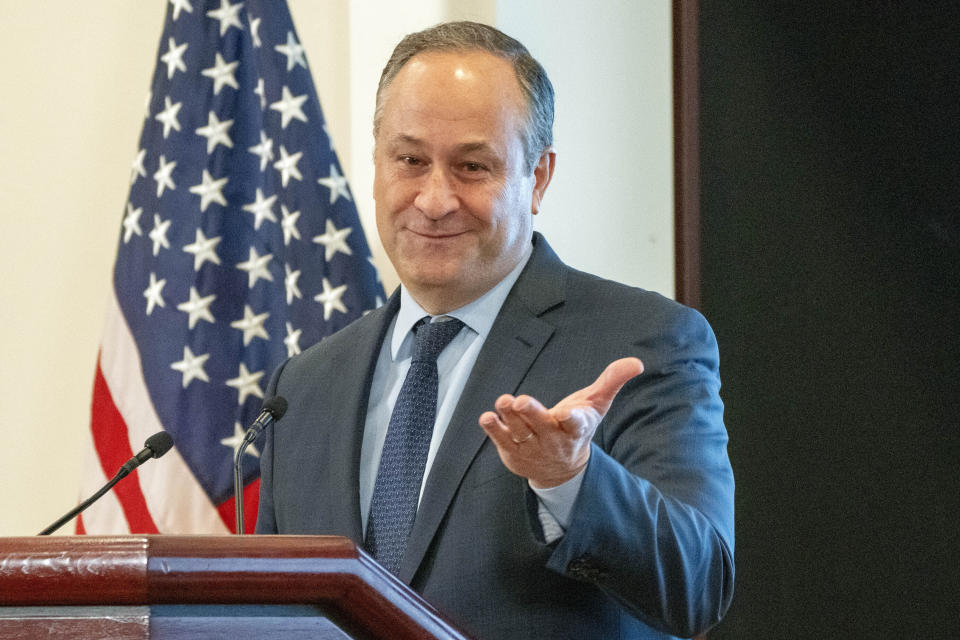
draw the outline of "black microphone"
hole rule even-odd
[[[169,451],[173,445],[173,438],[167,431],[161,431],[149,437],[145,442],[144,448],[123,465],[119,473],[123,473],[121,477],[124,477],[136,468],[151,458],[159,458]]]
[[[83,511],[106,493],[117,483],[140,465],[152,458],[159,458],[170,450],[173,445],[173,438],[168,432],[162,431],[151,436],[146,440],[144,448],[125,463],[121,467],[113,478],[96,493],[88,499],[70,511],[58,520],[39,533],[38,535],[48,535],[60,528],[64,524]]]
[[[274,395],[265,401],[258,416],[246,433],[242,442],[236,452],[234,463],[234,485],[236,533],[240,535],[244,535],[244,520],[243,487],[241,468],[241,461],[246,449],[269,424],[282,418],[287,409],[287,402],[282,396]]]
[[[253,442],[266,427],[272,422],[278,420],[283,417],[287,409],[287,401],[281,396],[273,396],[265,401],[259,415],[251,426],[247,431],[244,438],[244,442],[248,444]]]

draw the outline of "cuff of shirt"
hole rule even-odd
[[[546,542],[550,543],[562,537],[571,520],[571,513],[585,474],[585,467],[575,476],[561,485],[548,488],[537,488],[529,485],[538,498],[538,515]]]

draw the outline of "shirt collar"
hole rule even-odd
[[[532,243],[527,245],[524,255],[511,272],[481,297],[457,309],[443,315],[459,319],[464,325],[483,339],[486,338],[506,298],[531,256],[533,247]],[[391,339],[391,357],[396,360],[404,342],[416,323],[425,316],[429,315],[413,298],[401,283],[400,300],[400,308],[397,314]]]

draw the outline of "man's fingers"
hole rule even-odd
[[[553,418],[548,410],[537,400],[531,396],[523,395],[514,399],[511,406],[512,412],[523,420],[525,424],[535,431],[538,431],[543,428],[549,426],[553,426],[554,422]]]
[[[537,400],[529,396],[524,395],[516,397],[509,395],[502,395],[495,403],[495,408],[501,421],[510,430],[514,441],[524,441],[533,433],[537,433],[556,424],[549,411]]]
[[[510,431],[508,427],[501,421],[497,413],[488,411],[482,414],[478,421],[481,427],[499,448],[506,446],[511,442]]]
[[[643,364],[638,358],[630,357],[617,360],[608,365],[598,378],[589,388],[589,393],[588,397],[591,405],[599,412],[601,416],[607,412],[615,397],[622,387],[630,380],[643,372],[644,368]]]

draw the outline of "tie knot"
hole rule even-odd
[[[430,322],[427,316],[414,327],[415,337],[415,343],[413,351],[413,361],[422,361],[435,362],[440,354],[459,332],[465,324],[454,317],[446,321]]]

